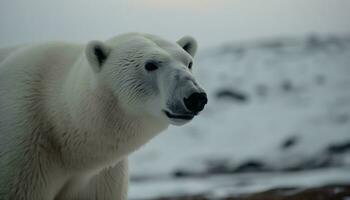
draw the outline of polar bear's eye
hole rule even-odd
[[[192,67],[193,63],[191,61],[188,65],[188,68],[191,69],[192,69]]]
[[[145,69],[148,71],[153,71],[158,69],[158,67],[156,63],[152,62],[147,62],[145,65]]]

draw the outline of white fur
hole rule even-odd
[[[170,123],[181,124],[186,122],[175,122],[165,116],[162,109],[168,109],[169,105],[181,105],[182,98],[195,90],[202,91],[186,67],[187,63],[191,61],[197,47],[195,41],[189,37],[185,37],[179,41],[179,45],[168,42],[152,35],[134,33],[118,36],[105,42],[91,42],[87,45],[83,45],[58,42],[32,46],[12,48],[0,51],[0,200],[93,200],[125,200],[128,182],[127,173],[127,156],[166,128]],[[145,72],[144,63],[148,58],[162,59],[168,64],[155,72]],[[100,67],[93,51],[97,43],[108,57]],[[191,50],[181,48],[186,43],[191,45]]]

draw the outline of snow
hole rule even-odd
[[[231,44],[205,51],[199,55],[194,66],[196,75],[208,93],[209,103],[203,112],[190,123],[182,127],[171,127],[129,158],[131,178],[130,197],[140,199],[150,197],[178,195],[182,193],[225,193],[229,191],[236,193],[257,191],[283,185],[309,186],[337,182],[350,182],[350,171],[345,167],[350,166],[350,151],[332,155],[329,151],[330,146],[346,142],[350,143],[350,39],[346,37],[314,37],[294,39],[281,39],[241,44]],[[259,162],[268,172],[239,173],[223,175],[219,174],[198,177],[172,178],[176,172],[185,172],[189,174],[206,174],[216,165],[225,169],[233,170],[250,161]],[[240,93],[245,99],[235,99],[228,95],[218,98],[219,91]],[[292,172],[287,169],[300,169],[309,169],[309,171]]]
[[[305,188],[309,187],[320,186],[324,183],[349,183],[350,176],[349,169],[323,169],[321,170],[317,170],[295,173],[291,172],[287,173],[248,173],[232,175],[221,175],[209,177],[204,179],[200,178],[168,179],[161,179],[157,181],[137,182],[130,189],[130,199],[145,199],[159,197],[180,196],[201,194],[205,193],[207,196],[215,198],[246,194],[253,192],[258,192],[277,187],[294,187],[296,186]]]

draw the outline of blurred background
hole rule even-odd
[[[324,199],[332,199],[326,195],[343,199],[349,195],[350,168],[350,1],[346,0],[191,0],[73,0],[52,1],[48,0],[0,0],[0,47],[55,40],[63,40],[75,42],[86,42],[94,39],[105,40],[115,35],[131,31],[152,33],[174,41],[185,35],[193,35],[198,41],[200,46],[194,69],[195,74],[209,94],[209,104],[200,116],[184,127],[172,127],[130,157],[130,199],[177,198],[195,196],[199,199],[208,198],[239,198],[259,192],[275,189],[282,200],[310,188],[335,185],[330,191],[318,191]],[[260,199],[274,199],[267,197]]]

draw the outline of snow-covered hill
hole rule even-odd
[[[292,39],[279,39],[221,46],[201,53],[194,67],[197,76],[209,95],[209,103],[204,112],[185,127],[172,127],[130,157],[131,182],[130,197],[136,199],[183,194],[205,193],[216,196],[231,193],[253,192],[278,186],[312,186],[330,183],[350,183],[350,37],[323,37],[311,36],[306,38]]]

